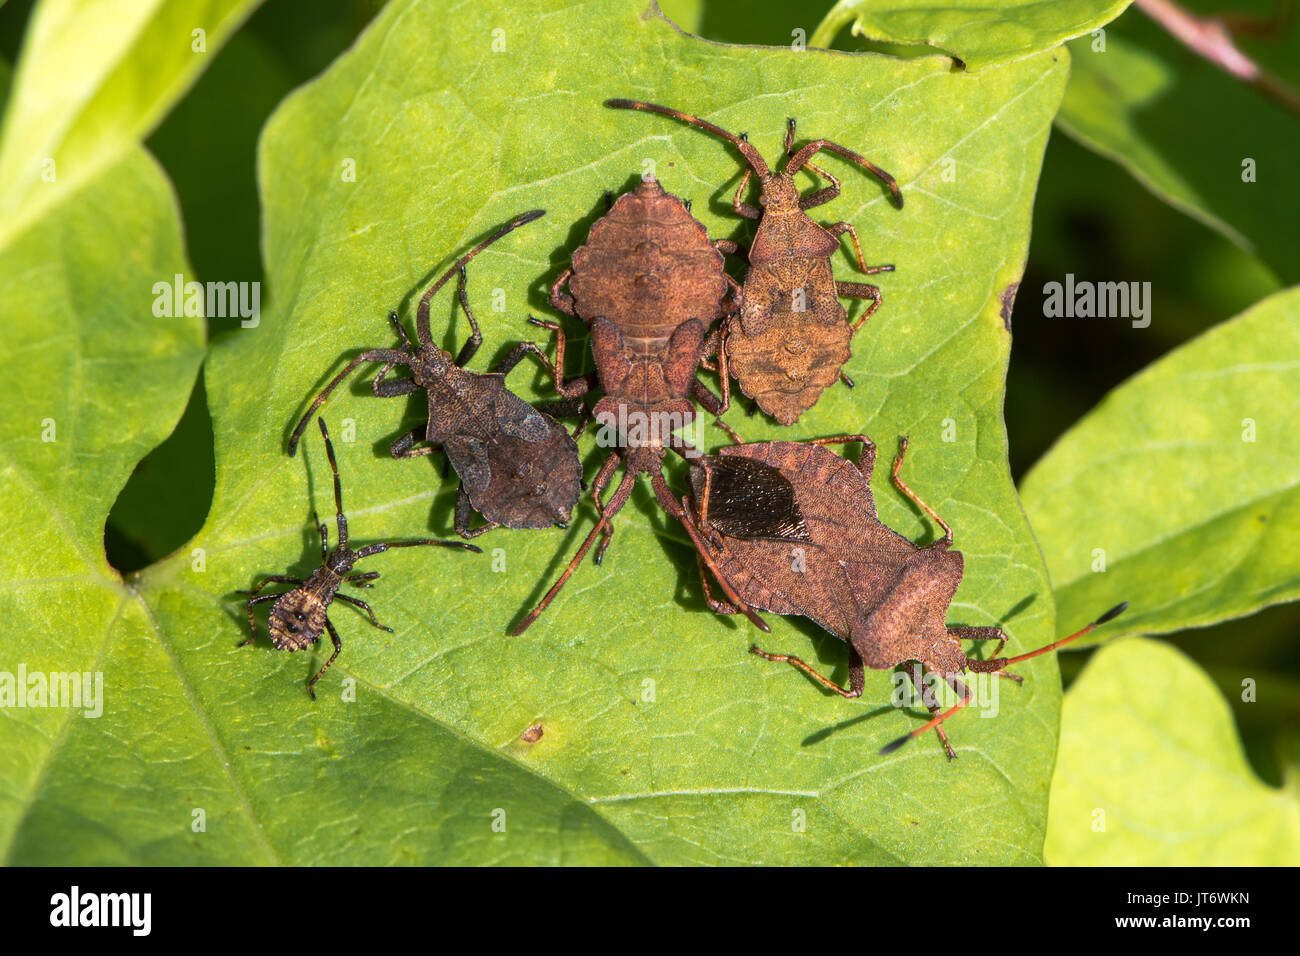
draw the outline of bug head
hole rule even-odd
[[[759,205],[776,209],[798,208],[801,195],[791,175],[781,174],[770,174],[764,177],[760,177],[760,188]]]
[[[304,588],[298,588],[283,595],[273,606],[268,619],[268,627],[273,645],[278,650],[299,650],[317,644],[325,624],[325,608],[315,596]]]

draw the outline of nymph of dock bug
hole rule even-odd
[[[551,368],[558,392],[567,399],[581,396],[598,384],[604,393],[592,411],[615,447],[600,468],[591,487],[599,520],[553,587],[511,633],[521,634],[550,604],[596,540],[603,535],[595,560],[599,564],[613,533],[612,520],[631,495],[635,476],[648,475],[660,505],[676,516],[679,507],[663,476],[662,461],[668,447],[688,455],[695,453],[674,431],[690,424],[696,416],[692,398],[714,415],[721,415],[728,406],[709,391],[697,375],[706,335],[712,323],[733,311],[738,286],[723,271],[723,258],[710,241],[704,226],[695,219],[681,200],[665,191],[654,178],[646,175],[632,192],[622,195],[590,230],[587,243],[574,252],[571,265],[552,286],[551,303],[559,310],[589,323],[595,372],[566,382],[563,377],[565,337],[557,323],[530,320],[557,333],[556,358]],[[621,460],[625,466],[623,475],[607,503],[601,498]]]
[[[1121,604],[1074,634],[1037,649],[1011,657],[998,657],[1008,638],[999,626],[951,626],[945,619],[963,575],[962,553],[952,550],[952,529],[903,482],[899,474],[908,442],[903,438],[891,472],[894,485],[944,529],[944,536],[922,548],[883,524],[877,516],[869,483],[875,460],[875,445],[863,434],[798,442],[776,441],[733,446],[691,464],[691,495],[682,501],[683,523],[716,580],[740,600],[716,601],[701,567],[707,603],[717,612],[733,614],[748,608],[807,617],[850,645],[849,688],[845,689],[793,656],[750,649],[767,660],[790,663],[826,688],[848,699],[862,696],[865,668],[890,669],[907,663],[910,678],[933,715],[930,721],[882,748],[885,754],[934,727],[950,758],[955,756],[942,723],[972,701],[959,676],[968,670],[1021,681],[1005,668],[1058,648],[1117,616],[1127,605]],[[933,672],[956,692],[960,702],[944,712],[923,684],[923,671]],[[990,659],[968,658],[961,641],[998,641]],[[857,465],[827,449],[826,444],[860,443],[863,449]]]
[[[418,539],[371,544],[354,551],[349,546],[348,523],[343,509],[341,483],[334,450],[323,417],[319,423],[333,477],[338,543],[332,551],[328,545],[328,526],[324,521],[319,523],[322,563],[306,580],[285,575],[273,575],[263,578],[252,590],[236,592],[256,596],[268,583],[283,583],[296,585],[291,591],[250,597],[247,606],[250,636],[238,646],[250,645],[258,638],[254,606],[267,601],[274,601],[268,617],[268,628],[273,645],[278,650],[300,650],[318,644],[323,630],[327,630],[333,643],[333,654],[307,684],[309,695],[315,700],[314,686],[343,650],[340,636],[327,615],[334,598],[365,610],[373,626],[391,633],[393,628],[380,624],[369,604],[339,591],[344,582],[362,588],[370,588],[380,572],[351,572],[357,562],[390,549],[426,545],[455,548],[480,553],[479,547],[457,541]]]
[[[542,354],[533,343],[519,343],[491,373],[475,373],[464,368],[480,348],[483,338],[467,297],[466,266],[475,256],[513,230],[544,215],[543,210],[534,210],[509,221],[459,259],[422,295],[417,312],[418,342],[412,344],[394,311],[388,316],[402,343],[399,349],[367,349],[355,357],[318,395],[291,435],[288,453],[293,454],[307,422],[341,382],[363,361],[384,365],[371,384],[376,397],[398,397],[425,389],[428,401],[428,422],[392,443],[391,454],[398,458],[418,457],[441,450],[461,481],[453,524],[457,533],[469,539],[495,527],[538,528],[566,525],[580,492],[581,466],[576,442],[555,419],[524,401],[505,387],[504,377],[528,353]],[[454,275],[458,275],[457,298],[471,326],[471,336],[455,358],[432,343],[429,314],[430,299]],[[575,414],[583,408],[579,399],[552,404],[552,410],[559,416]],[[411,368],[411,377],[386,380],[387,374],[399,365]],[[481,513],[487,524],[471,529],[472,512]]]
[[[846,232],[852,240],[858,269],[865,275],[892,272],[893,265],[866,266],[855,227],[846,221],[823,228],[805,213],[839,196],[840,181],[810,161],[821,150],[831,151],[861,166],[884,182],[898,208],[903,208],[902,193],[893,177],[860,155],[829,140],[817,139],[794,151],[795,120],[788,120],[785,144],[787,159],[784,168],[774,173],[744,135],[738,136],[702,119],[664,106],[624,99],[610,99],[606,106],[659,113],[686,122],[733,143],[749,165],[732,200],[732,209],[742,217],[760,221],[747,254],[748,266],[739,316],[724,323],[716,347],[742,391],[782,425],[792,425],[838,377],[851,385],[842,368],[851,356],[850,340],[881,304],[881,290],[875,285],[834,280],[830,261]],[[793,176],[804,168],[828,180],[832,185],[801,196]],[[870,304],[850,326],[839,297],[869,300]],[[761,211],[741,200],[753,172],[759,177]],[[741,252],[737,244],[721,239],[717,247],[732,254]],[[729,386],[723,374],[723,399],[726,404]]]

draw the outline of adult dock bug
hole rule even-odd
[[[931,721],[885,746],[883,754],[934,727],[950,757],[956,757],[942,724],[972,700],[959,675],[969,671],[1022,680],[1005,668],[1055,649],[1119,615],[1127,606],[1122,603],[1076,633],[1035,650],[1010,657],[997,657],[1008,638],[1000,627],[948,625],[946,617],[963,574],[962,554],[951,549],[952,529],[902,481],[899,473],[908,443],[903,439],[891,473],[894,485],[944,529],[944,536],[922,548],[883,524],[877,516],[869,483],[875,460],[875,446],[864,434],[800,442],[775,441],[727,447],[692,464],[690,496],[682,501],[683,523],[715,578],[741,599],[715,600],[701,568],[708,603],[716,612],[733,614],[748,608],[807,617],[850,646],[849,689],[843,688],[796,657],[750,649],[768,660],[788,663],[846,699],[862,696],[865,667],[888,670],[903,664],[932,714]],[[960,701],[944,712],[923,685],[923,671],[933,672],[953,689]],[[963,640],[999,642],[990,659],[970,658],[961,646]],[[857,465],[827,449],[826,444],[862,443]]]
[[[733,143],[749,165],[732,200],[732,209],[742,217],[760,221],[746,255],[748,264],[739,316],[723,325],[718,346],[722,359],[724,402],[728,399],[725,372],[728,365],[742,391],[782,425],[792,425],[838,377],[852,384],[842,370],[851,354],[849,341],[881,304],[880,288],[872,284],[834,280],[830,261],[846,232],[851,238],[859,271],[867,275],[893,271],[893,265],[866,266],[855,227],[844,221],[823,228],[805,212],[836,198],[841,190],[839,180],[810,161],[821,150],[831,151],[861,166],[885,183],[896,205],[902,209],[903,195],[893,177],[860,155],[833,142],[819,138],[794,151],[795,120],[788,120],[785,142],[787,161],[781,170],[773,172],[749,141],[697,117],[655,104],[613,98],[605,102],[609,107],[654,112],[686,122]],[[805,168],[832,183],[810,194],[801,196],[793,175]],[[871,301],[850,326],[840,296]],[[752,173],[759,179],[761,211],[741,200]],[[740,252],[737,244],[721,239],[717,247],[727,252]]]
[[[567,398],[580,397],[598,384],[603,394],[592,411],[612,450],[593,480],[592,495],[600,519],[554,586],[511,633],[521,634],[549,605],[600,534],[604,535],[595,555],[598,564],[613,534],[612,520],[629,498],[636,476],[648,475],[659,503],[674,516],[679,507],[664,478],[661,463],[666,449],[695,453],[675,431],[690,424],[696,415],[692,398],[716,416],[727,408],[697,377],[709,326],[734,310],[738,288],[723,270],[723,257],[681,200],[665,191],[655,178],[646,175],[633,191],[618,198],[589,231],[587,243],[573,253],[571,265],[552,286],[551,302],[558,310],[580,318],[590,326],[595,372],[566,382],[563,376],[565,337],[557,323],[530,320],[556,333],[556,357],[552,369],[558,393]],[[623,475],[607,503],[601,498],[621,460],[625,466]]]
[[[528,404],[505,387],[504,377],[529,351],[542,355],[533,343],[519,343],[491,373],[475,373],[464,368],[480,347],[483,338],[467,297],[466,266],[476,255],[518,227],[541,217],[545,211],[534,210],[509,221],[459,259],[422,295],[417,312],[418,343],[411,343],[394,311],[388,316],[401,340],[401,348],[369,349],[358,354],[320,393],[294,429],[288,445],[292,455],[306,424],[339,384],[363,361],[384,365],[371,384],[376,397],[397,397],[425,389],[428,402],[428,421],[391,445],[392,456],[409,459],[442,450],[461,481],[454,518],[456,533],[469,539],[495,527],[540,528],[566,524],[580,492],[581,466],[576,442],[554,418]],[[472,329],[471,336],[455,358],[432,343],[429,315],[430,299],[454,275],[458,275],[457,297]],[[411,368],[411,378],[386,379],[387,374],[399,365]],[[556,413],[562,415],[582,408],[579,402],[557,403]],[[480,512],[487,524],[471,529],[472,511]]]

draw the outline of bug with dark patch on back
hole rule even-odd
[[[333,643],[333,654],[308,683],[309,696],[316,700],[314,688],[321,676],[334,662],[342,650],[341,638],[327,615],[334,598],[365,611],[374,627],[392,633],[392,628],[380,624],[368,603],[339,591],[344,582],[362,588],[370,588],[380,572],[352,572],[359,561],[391,549],[426,545],[460,549],[481,553],[478,547],[463,542],[421,539],[376,543],[354,550],[349,547],[349,530],[342,502],[341,482],[334,450],[324,419],[320,417],[319,423],[333,477],[338,542],[332,551],[329,547],[327,523],[319,522],[318,528],[321,539],[321,565],[306,580],[286,575],[265,576],[252,590],[236,592],[250,596],[247,606],[250,636],[238,646],[252,644],[258,638],[254,606],[267,601],[274,601],[268,617],[268,629],[274,649],[296,651],[316,645],[327,630]],[[287,592],[255,596],[269,583],[294,584],[294,588]]]
[[[863,434],[799,442],[776,441],[734,446],[692,464],[690,495],[682,501],[683,522],[706,567],[730,595],[725,602],[713,597],[704,565],[700,569],[708,605],[718,613],[733,614],[749,609],[806,617],[850,645],[849,688],[843,688],[796,657],[750,648],[758,657],[791,664],[830,691],[850,699],[862,696],[865,667],[888,670],[903,664],[933,719],[884,747],[885,754],[933,727],[950,758],[956,756],[942,723],[970,703],[972,695],[959,678],[966,670],[1021,681],[1005,668],[1056,649],[1119,615],[1127,605],[1121,604],[1076,633],[1035,650],[1010,657],[998,657],[1008,638],[1000,627],[951,625],[945,620],[964,572],[962,553],[952,550],[953,530],[899,477],[908,442],[903,438],[890,476],[896,488],[943,528],[945,535],[923,548],[884,525],[877,516],[869,483],[875,460],[875,445]],[[960,701],[944,712],[922,681],[927,670],[949,685]],[[970,658],[962,648],[962,641],[998,641],[989,659]],[[824,446],[860,442],[863,450],[856,465]]]
[[[401,348],[367,349],[356,356],[323,389],[294,429],[288,445],[292,455],[307,423],[339,384],[363,361],[383,365],[370,387],[377,397],[399,397],[424,389],[428,406],[428,422],[393,442],[390,451],[397,458],[419,457],[441,450],[460,480],[454,520],[455,531],[467,540],[499,526],[515,529],[566,526],[580,492],[581,465],[575,440],[555,418],[524,401],[505,387],[505,377],[526,354],[533,353],[549,366],[542,351],[531,342],[518,343],[491,373],[477,373],[464,368],[482,345],[482,335],[468,300],[466,266],[475,256],[513,230],[544,215],[542,210],[530,211],[506,223],[459,259],[422,296],[417,311],[417,342],[411,342],[394,311],[388,316],[401,341]],[[429,315],[431,299],[454,275],[458,275],[457,298],[471,326],[471,336],[455,358],[432,343]],[[583,412],[580,398],[552,403],[548,409],[561,418]],[[411,368],[411,378],[386,378],[397,365]],[[484,518],[485,524],[471,528],[474,511]]]
[[[628,500],[637,476],[648,475],[659,504],[675,516],[679,507],[662,474],[666,449],[692,456],[694,448],[673,432],[692,423],[696,414],[692,399],[717,417],[728,407],[697,376],[709,327],[733,311],[739,289],[723,270],[723,257],[681,200],[665,191],[653,176],[645,176],[633,191],[618,198],[589,231],[587,243],[573,253],[571,265],[552,286],[551,303],[560,311],[580,318],[590,326],[595,372],[566,381],[563,374],[566,336],[558,323],[529,320],[556,333],[556,354],[550,368],[560,395],[576,399],[598,385],[603,393],[592,412],[613,449],[600,468],[591,489],[599,520],[553,587],[511,633],[520,635],[550,604],[599,536],[595,559],[599,565],[613,534],[612,520]],[[625,471],[607,503],[602,497],[621,461]]]
[[[819,139],[794,150],[795,120],[788,119],[785,141],[786,166],[773,172],[744,135],[737,136],[703,119],[664,106],[626,99],[610,99],[607,107],[653,112],[686,122],[733,143],[749,165],[731,201],[736,215],[760,221],[746,256],[748,263],[739,315],[725,322],[712,346],[719,353],[724,402],[728,399],[727,369],[736,379],[742,391],[782,425],[791,425],[838,379],[853,385],[842,368],[851,356],[850,341],[881,304],[881,289],[869,283],[836,281],[830,264],[845,232],[851,237],[858,269],[864,276],[894,271],[894,265],[866,266],[855,226],[843,220],[823,228],[806,211],[830,201],[840,194],[840,180],[810,161],[821,150],[831,151],[859,165],[884,183],[898,208],[903,208],[903,194],[893,177],[860,155],[829,140]],[[801,195],[792,177],[805,168],[832,184],[807,195]],[[867,300],[871,303],[851,325],[840,297]],[[753,173],[759,178],[761,210],[741,200]],[[739,245],[720,239],[718,249],[739,255]]]

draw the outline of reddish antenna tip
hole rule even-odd
[[[521,215],[512,221],[512,226],[517,227],[529,223],[538,219],[545,215],[546,211],[542,209],[535,209]]]
[[[1122,602],[1106,612],[1092,623],[1095,628],[1114,619],[1124,612],[1128,607],[1128,601]]]

